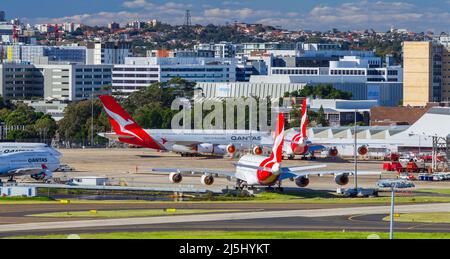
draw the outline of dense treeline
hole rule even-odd
[[[0,97],[0,121],[6,130],[6,136],[2,136],[11,141],[16,140],[22,140],[31,139],[38,140],[42,142],[49,142],[55,136],[57,129],[57,125],[54,119],[49,115],[47,115],[41,112],[36,112],[26,104],[19,102],[14,104],[10,102],[4,102],[3,98]]]
[[[353,97],[351,92],[347,92],[335,89],[331,84],[318,84],[317,86],[313,86],[308,84],[303,89],[290,93],[289,92],[285,93],[285,97],[311,97],[315,99],[317,98],[322,99],[338,99],[349,100]]]

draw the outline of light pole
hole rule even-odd
[[[354,119],[354,158],[355,163],[354,164],[354,173],[355,189],[358,194],[358,175],[357,177],[358,171],[358,159],[357,134],[357,114],[358,110],[355,110]]]
[[[91,148],[95,147],[94,146],[94,88],[92,88],[91,91]]]
[[[416,186],[410,181],[401,180],[395,179],[385,179],[387,180],[382,180],[378,181],[377,185],[381,188],[390,188],[391,192],[391,196],[390,217],[390,227],[389,225],[390,239],[394,239],[394,228],[395,206],[395,192],[399,189],[401,189],[412,188]]]
[[[390,239],[393,240],[394,238],[394,220],[395,202],[395,190],[396,186],[395,182],[392,186],[391,184],[391,200],[390,217]]]

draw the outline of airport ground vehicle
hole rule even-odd
[[[263,186],[277,186],[281,189],[282,180],[290,180],[295,182],[297,186],[303,188],[310,184],[309,175],[334,175],[336,184],[340,185],[344,185],[348,184],[350,175],[354,174],[354,170],[332,171],[310,171],[312,170],[327,167],[324,165],[318,165],[299,167],[282,167],[282,155],[285,135],[284,126],[284,114],[280,114],[278,118],[278,123],[273,142],[271,155],[268,157],[253,155],[248,155],[244,156],[238,161],[234,172],[222,171],[211,169],[167,168],[153,168],[152,171],[155,172],[164,173],[169,175],[169,180],[173,183],[179,183],[183,180],[183,175],[189,175],[196,174],[201,176],[200,180],[203,185],[212,185],[214,182],[214,177],[226,177],[229,179],[236,179],[236,185],[237,189],[252,188]],[[380,174],[380,172],[375,172],[359,171],[360,174]]]

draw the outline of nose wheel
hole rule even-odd
[[[276,190],[280,192],[284,192],[284,188],[282,187],[282,183],[283,182],[279,181],[278,180]]]

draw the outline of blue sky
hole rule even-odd
[[[372,28],[379,31],[385,31],[392,26],[417,31],[431,30],[437,32],[450,31],[450,0],[430,0],[426,1],[412,0],[346,0],[342,1],[334,0],[231,0],[222,1],[202,0],[172,0],[168,1],[156,0],[23,0],[1,0],[0,9],[6,10],[8,18],[18,17],[25,21],[32,23],[39,23],[71,21],[89,24],[105,24],[111,21],[123,23],[132,20],[141,20],[156,19],[166,22],[177,24],[183,22],[184,10],[191,9],[193,23],[206,24],[210,23],[217,24],[231,23],[235,21],[261,23],[279,26],[290,29],[304,29],[327,30],[334,27],[345,30],[350,29],[361,29]]]

